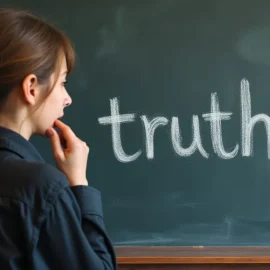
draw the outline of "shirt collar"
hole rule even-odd
[[[13,152],[22,158],[27,160],[30,161],[39,161],[44,162],[44,160],[39,153],[32,143],[24,138],[23,136],[16,132],[10,129],[0,126],[0,149],[5,149]]]

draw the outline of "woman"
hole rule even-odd
[[[59,120],[63,115],[64,108],[71,104],[71,99],[65,88],[66,76],[72,71],[74,63],[74,51],[67,37],[43,20],[28,12],[12,9],[0,9],[0,269],[65,269],[92,269],[96,270],[107,269],[117,269],[115,254],[113,247],[105,229],[102,213],[101,197],[99,191],[89,186],[86,177],[87,160],[89,151],[88,146],[77,137],[69,127]],[[29,140],[33,134],[49,137],[57,167],[46,164]],[[55,127],[61,131],[56,133]]]

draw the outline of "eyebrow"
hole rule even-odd
[[[61,76],[67,74],[67,71],[64,71],[61,75]]]

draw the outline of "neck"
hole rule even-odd
[[[32,134],[30,129],[26,122],[22,121],[21,119],[19,122],[17,118],[17,120],[12,117],[8,117],[8,116],[4,114],[0,114],[0,126],[7,128],[14,131],[18,133],[26,139],[29,140]]]

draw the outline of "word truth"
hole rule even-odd
[[[265,126],[267,134],[267,139],[268,159],[270,159],[270,116],[263,114],[251,115],[251,102],[249,84],[248,79],[241,79],[241,145],[242,155],[247,157],[253,155],[253,131],[256,123],[263,122]],[[123,114],[119,114],[119,102],[117,98],[112,98],[110,101],[110,107],[111,115],[98,118],[99,124],[111,126],[111,130],[112,146],[114,154],[117,160],[124,163],[132,162],[139,158],[142,153],[141,148],[136,152],[131,154],[127,154],[124,149],[121,139],[121,124],[131,123],[135,121],[135,113]],[[222,133],[222,120],[230,120],[232,116],[232,112],[221,112],[219,106],[219,102],[217,93],[211,93],[211,113],[202,114],[202,118],[210,123],[211,138],[214,151],[216,155],[222,159],[231,159],[235,157],[239,150],[239,144],[237,143],[232,150],[228,152],[224,147]],[[178,117],[173,116],[171,120],[170,129],[171,140],[174,151],[180,156],[185,157],[191,156],[195,151],[199,151],[202,156],[207,159],[209,155],[203,146],[200,130],[200,124],[198,115],[192,115],[192,143],[187,147],[183,147],[180,127]],[[165,117],[155,117],[150,119],[145,115],[140,116],[145,133],[145,147],[147,159],[154,159],[154,136],[157,128],[168,125],[170,121]]]

